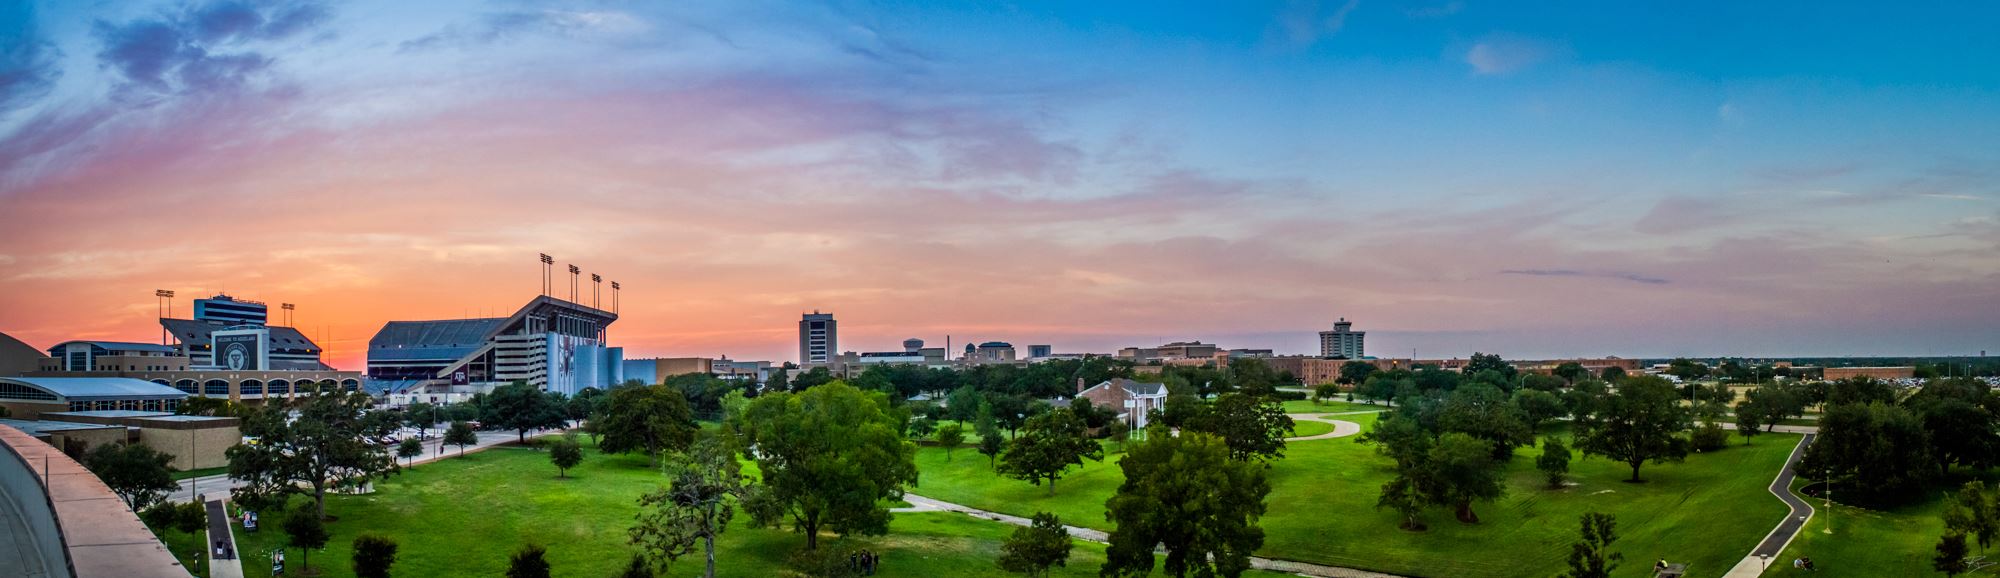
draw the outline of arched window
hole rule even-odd
[[[180,379],[172,386],[177,389],[186,393],[193,394],[200,392],[196,381],[189,379]]]
[[[223,380],[217,379],[211,379],[203,383],[203,395],[210,396],[225,396],[229,395],[229,383]]]
[[[240,383],[239,392],[240,395],[262,395],[265,389],[263,381],[253,379],[251,380],[246,380]],[[271,383],[275,386],[280,380],[275,380]]]
[[[360,384],[358,380],[354,379],[346,379],[341,381],[342,388],[346,391],[351,392],[358,391]]]
[[[285,380],[273,380],[270,384],[265,393],[268,395],[284,395],[292,393],[292,385]]]

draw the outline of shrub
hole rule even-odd
[[[1729,438],[1728,432],[1722,428],[1720,424],[1712,421],[1708,421],[1694,428],[1690,436],[1690,443],[1693,449],[1700,452],[1707,452],[1721,449],[1726,446]]]

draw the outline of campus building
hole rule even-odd
[[[832,363],[838,350],[837,324],[832,314],[821,313],[816,310],[810,314],[805,314],[799,324],[799,338],[800,362],[801,366],[824,365]]]
[[[1163,383],[1140,382],[1123,378],[1115,378],[1088,387],[1080,377],[1077,381],[1078,391],[1076,397],[1091,400],[1093,406],[1112,409],[1118,413],[1117,417],[1135,431],[1143,430],[1148,424],[1148,413],[1154,409],[1163,409],[1168,390]]]
[[[63,450],[67,455],[80,456],[92,447],[107,443],[139,443],[175,456],[170,465],[182,470],[226,466],[225,449],[241,442],[240,423],[237,418],[177,415],[173,413],[189,395],[181,391],[143,380],[113,377],[21,377],[0,379],[0,407],[7,407],[11,418],[0,420],[0,425],[13,427]]]
[[[1191,342],[1174,342],[1151,348],[1129,347],[1118,350],[1116,358],[1141,363],[1172,360],[1213,360],[1222,350],[1216,345],[1195,341]]]
[[[1365,332],[1352,331],[1352,324],[1343,317],[1335,323],[1332,330],[1319,332],[1321,356],[1329,358],[1358,359],[1365,357]]]
[[[369,341],[367,376],[383,383],[384,394],[469,393],[512,382],[524,382],[546,390],[572,395],[586,387],[604,388],[623,382],[623,348],[606,346],[606,328],[619,317],[614,313],[542,294],[509,316],[501,318],[388,322]]]

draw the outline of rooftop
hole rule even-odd
[[[141,399],[185,399],[189,395],[177,389],[148,381],[118,377],[0,377],[0,384],[16,384],[42,390],[70,401]]]
[[[175,415],[169,412],[126,410],[91,410],[89,411],[61,412],[45,412],[41,415],[60,416],[67,416],[113,418],[158,417]]]
[[[47,433],[67,431],[113,428],[123,429],[125,426],[52,421],[44,421],[9,419],[0,419],[0,425],[10,426],[32,436],[40,436]]]
[[[170,353],[175,351],[173,347],[158,344],[148,343],[108,341],[80,340],[74,340],[57,344],[49,349],[53,352],[72,344],[88,344],[98,348],[116,351],[136,351],[156,353]]]

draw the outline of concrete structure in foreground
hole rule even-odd
[[[191,575],[111,490],[85,468],[55,448],[11,427],[0,426],[0,541],[12,548],[0,548],[0,570],[4,575],[39,578],[187,578]]]

